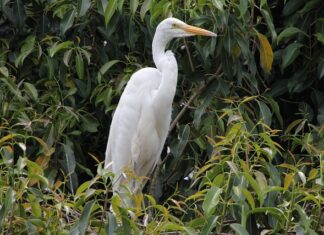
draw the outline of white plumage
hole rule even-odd
[[[171,51],[165,51],[167,44],[172,38],[196,35],[215,36],[217,35],[206,30],[188,25],[178,19],[172,18],[168,18],[160,23],[157,28],[154,37],[152,46],[153,50],[153,59],[157,68],[143,68],[132,75],[121,97],[112,119],[106,153],[105,164],[115,175],[113,183],[113,188],[114,192],[121,192],[121,184],[128,186],[131,191],[135,192],[140,191],[146,180],[141,183],[126,178],[124,173],[127,169],[132,171],[139,177],[148,177],[152,172],[159,160],[167,135],[171,119],[171,115],[172,103],[176,90],[178,69],[176,59]]]

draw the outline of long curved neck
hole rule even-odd
[[[164,35],[157,29],[153,39],[152,46],[153,60],[158,70],[160,70],[162,73],[162,66],[161,64],[163,57],[164,59],[166,47],[171,38],[166,37],[166,35]]]
[[[168,36],[162,34],[157,28],[157,32],[155,34],[152,45],[154,63],[161,74],[161,81],[160,85],[155,94],[154,100],[153,104],[156,104],[156,108],[158,111],[158,113],[165,111],[166,112],[171,112],[171,107],[174,96],[176,91],[178,71],[177,63],[175,57],[171,51],[165,51],[166,47],[168,43],[172,38],[168,38]]]

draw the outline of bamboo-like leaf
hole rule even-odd
[[[78,11],[78,16],[80,17],[84,16],[90,7],[91,5],[91,0],[78,0],[78,5],[77,3]]]
[[[285,28],[278,36],[277,41],[278,45],[282,40],[291,38],[293,36],[298,33],[301,33],[306,34],[303,31],[295,27],[287,27],[289,28]]]
[[[57,43],[53,44],[53,45],[49,50],[49,56],[52,57],[57,53],[62,50],[68,48],[70,48],[73,44],[73,42],[71,41],[66,41],[58,44]]]
[[[262,119],[266,125],[270,126],[272,121],[272,114],[269,108],[265,103],[261,101],[257,101],[258,105],[260,109],[260,114],[262,115],[260,115]]]
[[[288,189],[292,182],[294,177],[294,174],[290,173],[291,174],[287,174],[285,175],[284,184],[284,190],[288,190]]]
[[[267,73],[271,73],[270,72],[272,68],[273,58],[273,52],[270,44],[267,38],[267,37],[260,33],[257,33],[257,34],[260,44],[259,50],[260,54],[260,61],[262,69]]]
[[[80,53],[76,53],[76,58],[75,62],[77,74],[80,80],[81,78],[81,81],[84,77],[84,62],[81,54]]]
[[[76,10],[74,9],[72,10],[71,10],[65,13],[65,14],[60,24],[60,30],[62,35],[66,34],[65,33],[73,24],[76,13]]]
[[[257,182],[251,175],[247,173],[243,173],[244,176],[247,180],[256,193],[258,197],[260,205],[261,206],[262,206],[264,201],[264,197],[263,192],[262,192],[260,187]]]
[[[9,134],[5,136],[0,139],[0,146],[7,141],[12,139],[17,136],[19,135],[17,134]]]
[[[120,61],[118,60],[112,60],[110,61],[109,61],[102,66],[99,71],[97,77],[98,82],[100,83],[103,75],[114,65]]]
[[[39,100],[38,99],[38,92],[34,85],[30,83],[26,82],[24,82],[24,85],[25,89],[30,97],[35,101]]]
[[[281,68],[284,69],[290,65],[297,57],[300,53],[300,48],[303,47],[303,44],[295,42],[294,42],[284,49],[282,53],[282,61]]]
[[[3,226],[3,222],[10,211],[12,210],[13,204],[15,200],[15,196],[16,194],[14,190],[13,190],[10,186],[5,194],[5,198],[1,200],[5,201],[4,202],[1,207],[0,212],[0,230],[2,230]]]
[[[216,226],[217,218],[218,220],[219,216],[212,215],[210,216],[206,218],[208,218],[207,222],[203,228],[202,231],[201,235],[202,234],[212,234],[212,232],[213,228]]]
[[[222,189],[215,186],[212,186],[208,191],[206,194],[202,207],[207,217],[213,213],[219,201],[219,198],[222,192]]]
[[[92,209],[94,205],[95,201],[96,200],[92,200],[88,202],[87,202],[82,212],[78,225],[78,229],[80,234],[82,235],[86,234],[87,228],[90,221],[89,221]]]
[[[130,9],[131,15],[133,18],[135,14],[139,4],[139,1],[137,0],[130,0]]]
[[[248,231],[240,224],[234,223],[229,226],[239,235],[249,235]]]
[[[108,24],[109,23],[111,18],[114,14],[117,8],[117,5],[118,1],[116,0],[110,0],[107,5],[104,12],[105,24],[106,28]]]
[[[249,190],[245,189],[247,188],[242,188],[242,191],[248,202],[252,210],[253,209],[255,208],[255,204],[254,199],[252,195]]]
[[[35,43],[35,38],[37,38],[33,35],[31,35],[26,38],[22,47],[21,47],[19,56],[16,58],[15,62],[15,66],[18,67],[20,65],[22,65],[26,57],[33,52]]]
[[[153,0],[145,0],[142,5],[140,11],[140,16],[142,21],[144,21],[145,14],[150,10],[152,3]]]

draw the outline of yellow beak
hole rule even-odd
[[[218,35],[210,31],[197,27],[189,25],[184,25],[186,26],[181,26],[182,29],[187,32],[192,34],[197,35],[208,36],[215,37]]]

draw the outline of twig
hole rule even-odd
[[[185,38],[183,38],[184,43],[188,57],[190,65],[191,71],[194,72],[195,71],[191,56],[187,43]]]
[[[169,130],[169,134],[172,131],[180,119],[184,114],[187,110],[191,104],[195,99],[196,98],[200,95],[203,90],[211,84],[211,83],[215,80],[211,79],[196,91],[190,98],[186,103],[182,109],[175,118],[171,124]],[[219,66],[216,72],[216,77],[218,77],[221,70],[222,69],[221,66]]]

